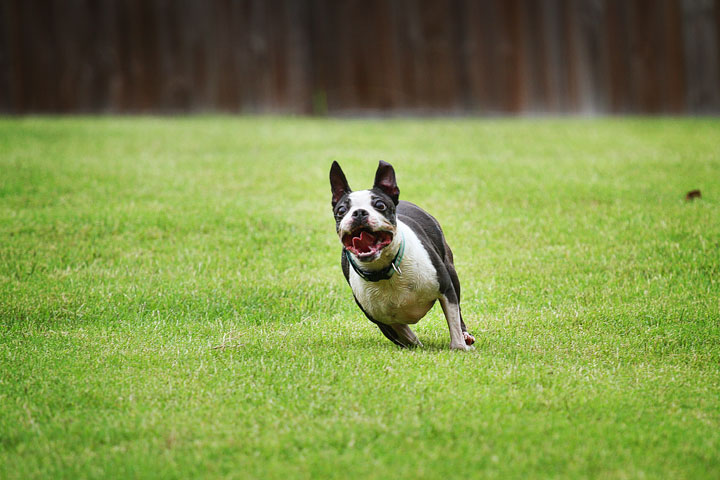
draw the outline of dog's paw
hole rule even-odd
[[[469,346],[473,345],[475,342],[475,337],[469,333],[467,332],[463,332],[465,344]]]
[[[473,348],[463,343],[459,343],[455,344],[456,343],[451,343],[450,345],[450,349],[453,350],[467,351]]]

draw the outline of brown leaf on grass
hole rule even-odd
[[[701,191],[698,189],[688,191],[685,197],[686,202],[687,201],[693,201],[693,200],[702,198]]]

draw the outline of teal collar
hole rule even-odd
[[[363,270],[360,266],[356,264],[349,252],[345,249],[342,250],[349,263],[358,275],[367,281],[374,282],[391,278],[396,271],[398,275],[402,275],[402,271],[398,268],[404,256],[405,242],[404,234],[401,234],[402,238],[401,245],[395,257],[388,267],[377,271],[371,271]]]

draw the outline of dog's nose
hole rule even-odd
[[[368,217],[368,215],[369,215],[367,211],[363,209],[356,209],[352,214],[352,218],[356,220],[360,220]]]

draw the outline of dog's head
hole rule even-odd
[[[381,160],[376,172],[374,185],[372,189],[353,192],[350,188],[341,167],[337,162],[333,162],[330,172],[333,211],[336,222],[336,231],[345,249],[362,262],[371,262],[379,258],[386,247],[392,243],[397,231],[396,210],[399,194],[393,166]]]

